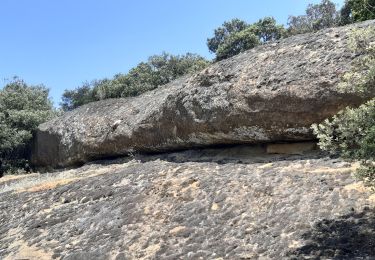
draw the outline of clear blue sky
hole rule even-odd
[[[72,89],[81,85],[84,81],[109,77],[120,72],[124,73],[151,55],[165,51],[175,54],[183,54],[187,52],[197,53],[206,57],[213,58],[206,48],[206,39],[212,35],[213,31],[225,21],[236,17],[252,23],[265,16],[274,16],[279,23],[286,23],[288,15],[303,14],[307,4],[321,2],[317,0],[156,0],[60,0],[0,0],[0,87],[5,86],[6,80],[16,75],[33,85],[41,83],[50,88],[54,104],[58,105],[64,89]],[[344,0],[336,0],[337,5],[341,6]]]

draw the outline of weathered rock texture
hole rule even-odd
[[[266,155],[257,159],[250,154],[252,149],[241,147],[233,149],[201,150],[150,157],[144,157],[126,162],[117,161],[111,164],[89,164],[79,169],[59,172],[51,174],[22,176],[17,179],[0,178],[0,258],[5,260],[22,259],[38,260],[49,259],[78,260],[173,259],[375,259],[375,196],[359,183],[355,183],[351,175],[355,166],[339,160],[311,155],[307,157],[295,156],[285,157]]]
[[[363,100],[353,94],[340,94],[337,90],[337,84],[342,74],[349,69],[351,61],[357,57],[348,48],[348,35],[351,29],[366,26],[375,26],[375,20],[350,26],[323,30],[317,33],[294,36],[284,40],[258,47],[234,57],[212,65],[198,74],[183,78],[135,98],[109,100],[88,104],[40,126],[37,133],[32,161],[37,165],[63,166],[87,161],[92,159],[138,152],[164,151],[205,145],[313,140],[310,125],[331,116],[346,106],[360,104]]]

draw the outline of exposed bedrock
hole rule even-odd
[[[314,138],[310,129],[310,125],[331,116],[348,105],[353,106],[360,105],[364,100],[353,94],[342,94],[338,92],[337,86],[341,76],[349,69],[352,60],[358,58],[348,47],[348,39],[350,31],[355,28],[375,25],[375,20],[348,26],[329,29],[310,34],[299,35],[258,47],[229,59],[214,64],[199,73],[185,77],[137,97],[107,100],[88,104],[40,126],[36,135],[32,160],[35,165],[65,166],[105,157],[129,154],[135,152],[143,152],[166,151],[211,145],[300,141],[310,140]]]

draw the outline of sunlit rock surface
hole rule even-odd
[[[188,151],[176,153],[130,158],[124,160],[95,162],[79,168],[51,173],[0,178],[0,259],[117,259],[331,259],[373,259],[375,255],[375,211],[375,196],[360,183],[356,183],[351,175],[357,165],[326,157],[318,152],[301,155],[266,155],[261,148],[241,146],[237,147]]]
[[[39,166],[63,166],[82,163],[95,159],[141,152],[167,151],[222,144],[233,144],[313,140],[310,125],[321,121],[349,105],[356,106],[364,100],[353,94],[342,94],[337,91],[337,85],[343,73],[349,69],[351,61],[357,57],[348,47],[348,37],[351,30],[360,27],[374,26],[375,20],[348,26],[323,30],[315,33],[294,36],[280,41],[263,45],[231,58],[214,64],[197,74],[186,77],[135,98],[107,100],[88,104],[40,126],[36,136],[32,161]]]

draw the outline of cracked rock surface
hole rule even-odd
[[[59,172],[0,178],[0,259],[111,259],[115,260],[132,259],[375,259],[375,196],[350,176],[357,165],[330,158],[318,153],[295,156],[240,156],[231,150],[218,149],[215,156],[205,151],[198,152],[190,151],[164,155],[142,156],[134,159],[96,162],[77,169],[63,170]]]

